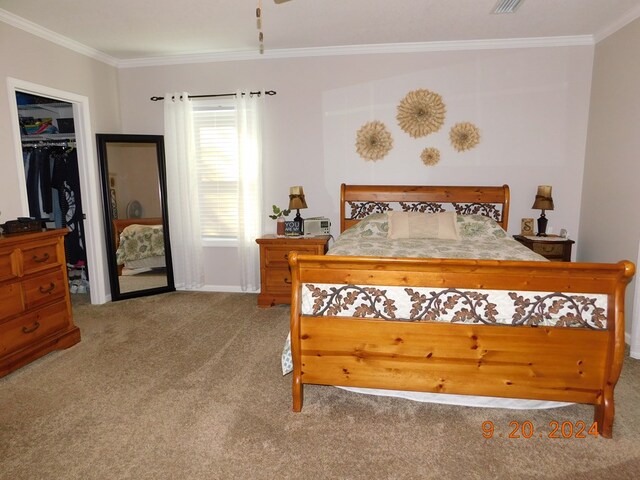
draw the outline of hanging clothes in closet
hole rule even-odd
[[[69,232],[65,239],[65,250],[67,261],[71,265],[86,264],[87,259],[83,224],[82,203],[80,193],[80,184],[77,153],[76,149],[62,146],[32,146],[23,148],[23,152],[30,216],[45,221],[54,221],[57,228],[67,227]]]

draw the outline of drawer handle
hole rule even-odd
[[[40,293],[45,294],[52,292],[55,288],[56,286],[54,282],[50,282],[50,286],[47,288],[43,288],[43,286],[40,286],[39,289]]]
[[[291,285],[290,284],[292,283],[291,280],[285,277],[284,279],[284,283],[287,284]]]
[[[46,253],[41,257],[36,256],[38,255],[33,255],[32,260],[37,263],[42,263],[47,261],[48,259],[49,261],[50,255],[47,253]]]
[[[556,247],[550,246],[545,246],[547,245],[543,246],[543,251],[546,253],[550,253],[554,252],[555,248]]]
[[[37,330],[40,326],[40,322],[36,321],[33,328],[31,329],[29,329],[25,326],[23,326],[22,331],[24,334],[28,334],[33,332]]]

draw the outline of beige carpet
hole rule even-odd
[[[0,380],[0,476],[1,480],[70,479],[462,479],[506,478],[523,479],[631,479],[640,477],[640,361],[627,358],[616,392],[617,407],[614,438],[547,439],[550,421],[592,422],[593,408],[580,405],[545,411],[511,411],[415,403],[407,400],[360,395],[331,387],[306,386],[303,412],[291,413],[290,376],[281,377],[279,358],[288,327],[288,307],[256,308],[256,295],[178,292],[96,306],[81,304],[74,307],[76,322],[82,330],[83,342],[63,352],[56,352]],[[510,421],[531,421],[537,431],[533,438],[507,439]],[[480,429],[483,421],[492,420],[500,437],[484,439]]]
[[[164,287],[168,285],[167,273],[158,273],[154,270],[149,272],[141,273],[137,275],[123,275],[118,277],[120,293],[124,293],[155,288]]]

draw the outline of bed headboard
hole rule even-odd
[[[508,185],[498,186],[407,186],[351,185],[341,184],[340,217],[340,233],[372,213],[380,213],[391,210],[411,211],[433,213],[451,210],[455,211],[459,214],[477,214],[484,215],[495,220],[506,231],[508,224],[509,204],[510,194]]]

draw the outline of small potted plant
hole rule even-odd
[[[281,210],[278,206],[274,205],[272,206],[273,214],[268,217],[277,221],[277,235],[282,236],[285,232],[285,221],[284,217],[288,216],[292,210],[288,209]]]

